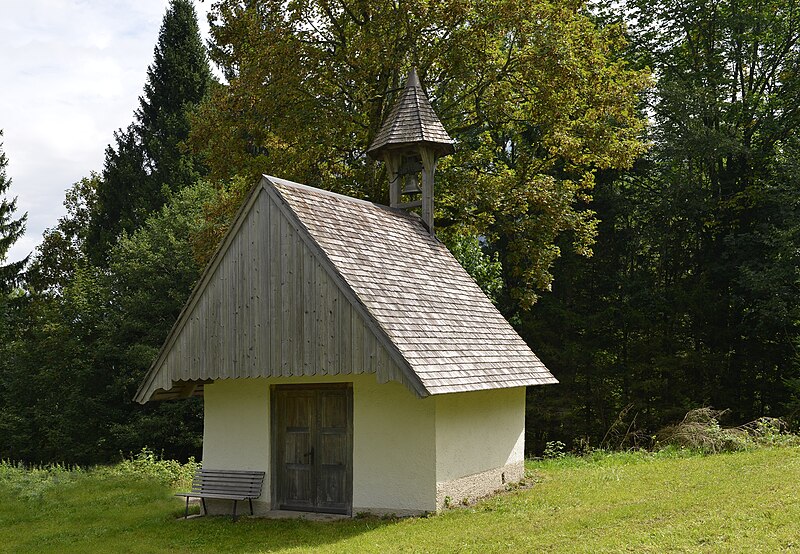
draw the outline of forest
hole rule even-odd
[[[570,449],[647,447],[657,431],[699,406],[725,410],[732,425],[771,415],[797,429],[800,417],[800,14],[794,0],[596,0],[392,0],[215,1],[210,12],[211,38],[204,44],[191,0],[170,0],[131,124],[116,131],[99,172],[91,169],[65,192],[66,215],[47,231],[28,259],[8,264],[5,255],[24,231],[26,215],[18,211],[0,142],[0,459],[33,463],[103,464],[146,446],[170,458],[199,457],[202,441],[202,399],[134,404],[132,397],[249,187],[264,173],[384,204],[388,202],[385,169],[364,154],[414,65],[442,122],[456,142],[456,154],[442,160],[436,173],[436,232],[561,384],[528,390],[526,445],[532,454],[560,440]]]

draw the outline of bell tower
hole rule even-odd
[[[390,188],[390,206],[403,209],[421,208],[422,219],[433,236],[434,232],[433,210],[434,176],[438,158],[454,153],[453,141],[444,128],[434,111],[420,83],[415,68],[412,68],[407,78],[405,87],[367,151],[367,155],[376,160],[383,160],[386,165]]]

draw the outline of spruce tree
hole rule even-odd
[[[187,152],[181,146],[188,136],[190,127],[187,114],[203,99],[211,79],[206,52],[201,39],[195,11],[190,0],[172,0],[170,8],[164,18],[155,50],[153,64],[148,68],[147,79],[136,118],[146,158],[147,169],[158,192],[165,185],[175,192],[195,182],[202,172],[202,165],[198,156]],[[152,198],[150,211],[163,205],[163,199]],[[145,198],[143,205],[148,205]]]
[[[205,172],[198,156],[185,151],[182,146],[189,133],[188,113],[203,99],[211,79],[206,52],[201,39],[195,11],[190,0],[172,0],[163,21],[154,53],[154,60],[148,69],[146,82],[131,126],[114,134],[116,144],[107,148],[102,180],[98,187],[96,204],[87,239],[87,251],[94,264],[105,265],[109,250],[123,231],[131,232],[142,226],[147,217],[166,202],[166,190],[177,191],[196,181]]]
[[[11,185],[11,179],[5,174],[8,161],[3,149],[3,144],[0,140],[0,292],[7,292],[16,282],[22,269],[27,261],[27,257],[19,261],[3,265],[11,246],[24,234],[27,214],[15,219],[14,214],[16,210],[16,197],[10,199],[6,197],[7,192]],[[3,131],[0,129],[0,139],[2,138]]]
[[[151,181],[145,169],[145,156],[136,126],[132,124],[125,130],[120,130],[114,133],[116,146],[107,146],[105,154],[105,163],[101,179],[97,186],[97,201],[90,217],[86,248],[87,253],[94,265],[105,265],[108,253],[120,233],[124,230],[131,232],[141,225],[147,215],[139,206],[139,198],[152,196]]]

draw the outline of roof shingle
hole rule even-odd
[[[354,199],[271,177],[266,178],[272,184],[366,309],[374,318],[430,394],[436,394],[553,383],[558,382],[502,316],[443,244],[429,233],[418,216],[399,210]]]

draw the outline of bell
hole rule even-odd
[[[405,177],[405,184],[403,190],[403,194],[413,194],[421,192],[421,188],[419,184],[418,174],[406,174]]]
[[[398,171],[400,175],[416,174],[422,171],[423,167],[421,157],[418,155],[403,155],[401,164]]]
[[[419,155],[404,155],[398,171],[398,175],[403,177],[404,183],[403,194],[413,194],[421,192],[421,188],[419,182],[419,174],[423,168],[422,162]]]

